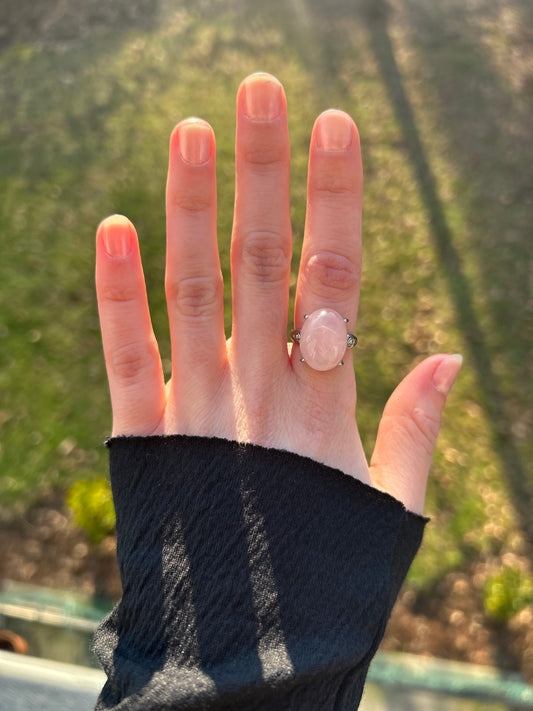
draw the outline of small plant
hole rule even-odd
[[[73,513],[77,525],[85,531],[90,541],[97,544],[113,531],[115,526],[115,513],[109,481],[103,477],[90,480],[79,480],[71,486],[67,493],[67,503]]]
[[[506,622],[525,607],[533,602],[533,578],[519,569],[508,566],[504,566],[501,571],[486,580],[484,587],[484,609],[489,616],[497,620]]]

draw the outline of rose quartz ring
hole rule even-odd
[[[305,315],[303,326],[290,334],[294,343],[299,344],[302,356],[300,360],[316,370],[327,371],[344,364],[343,357],[347,348],[353,348],[357,342],[357,338],[352,333],[347,333],[346,326],[348,319],[344,319],[340,314],[332,309],[324,308]]]

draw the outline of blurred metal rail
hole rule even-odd
[[[533,686],[526,684],[519,674],[509,674],[492,667],[471,664],[402,653],[378,653],[372,663],[369,671],[368,680],[382,686],[399,691],[407,689],[423,691],[499,705],[498,708],[513,709],[533,709]]]
[[[486,683],[491,674],[481,677],[477,667],[474,674],[469,665],[458,665],[420,658],[399,654],[395,655],[381,654],[376,657],[365,693],[359,711],[499,711],[533,708],[533,688],[517,682],[493,678],[494,686]],[[106,677],[102,671],[81,666],[0,651],[0,711],[35,711],[36,706],[41,711],[92,711],[97,697]],[[503,702],[503,697],[511,699],[512,703]],[[492,697],[487,697],[487,689]]]
[[[0,711],[34,711],[36,703],[40,711],[71,709],[82,711],[93,708],[96,697],[105,680],[91,649],[92,636],[99,621],[110,605],[96,607],[91,597],[4,581],[0,594],[0,627],[20,635],[27,640],[31,657],[0,651]],[[361,711],[478,711],[520,711],[533,708],[533,686],[527,685],[519,674],[509,674],[495,668],[402,653],[378,652],[371,665]]]

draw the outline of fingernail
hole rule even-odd
[[[246,79],[243,87],[244,97],[244,106],[245,114],[250,118],[256,120],[272,120],[281,114],[282,106],[282,88],[280,83],[273,77],[267,74],[256,74]]]
[[[112,257],[119,258],[124,258],[131,252],[133,245],[133,235],[134,229],[132,223],[125,217],[121,215],[113,215],[105,220],[101,226],[105,251]]]
[[[317,120],[317,146],[323,150],[332,151],[342,151],[347,149],[351,144],[353,136],[353,123],[350,117],[343,112],[335,110],[330,110],[323,113]]]
[[[463,356],[459,354],[455,354],[445,357],[435,371],[432,377],[433,384],[436,390],[445,396],[448,395],[460,371],[463,361]]]
[[[201,165],[209,160],[211,154],[212,140],[211,129],[207,123],[198,119],[188,119],[179,126],[178,133],[178,143],[179,151],[184,161],[193,165]]]

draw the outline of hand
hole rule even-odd
[[[217,248],[215,162],[215,139],[210,125],[196,118],[182,121],[172,132],[166,199],[167,230],[166,289],[172,348],[172,379],[165,385],[160,357],[151,324],[137,238],[133,225],[123,216],[110,216],[98,227],[96,281],[102,336],[112,402],[114,435],[182,434],[219,437],[292,451],[324,463],[392,494],[414,512],[422,512],[428,472],[445,399],[461,367],[461,356],[436,355],[419,364],[395,390],[385,408],[371,465],[367,464],[355,420],[356,388],[351,351],[347,351],[344,365],[322,373],[301,362],[300,346],[286,343],[291,246],[289,194],[290,155],[284,90],[278,81],[267,73],[249,76],[239,88],[237,100],[236,193],[231,252],[233,307],[232,338],[225,340],[222,279]],[[314,126],[310,149],[306,224],[295,302],[294,325],[300,328],[306,314],[327,306],[349,319],[350,331],[354,332],[358,305],[361,263],[362,167],[358,132],[349,115],[330,109],[319,116]]]

